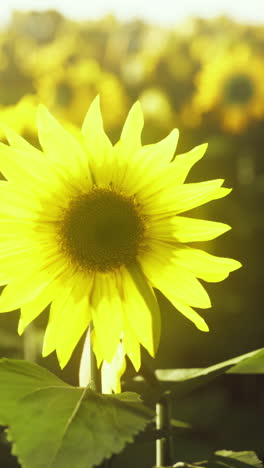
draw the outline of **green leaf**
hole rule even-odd
[[[17,456],[23,468],[79,468],[88,468],[98,464],[105,458],[121,451],[127,443],[133,441],[133,436],[143,429],[153,416],[152,412],[137,401],[137,396],[131,393],[127,395],[100,395],[87,388],[72,387],[62,381],[45,369],[35,364],[23,361],[14,361],[5,359],[0,361],[0,413],[1,423],[8,426],[8,437],[14,444],[13,451]]]
[[[255,453],[250,451],[234,452],[227,450],[216,451],[212,458],[206,466],[208,468],[220,468],[224,467],[229,468],[253,468],[251,467],[259,468],[263,468],[262,462],[260,461]]]
[[[169,389],[172,395],[179,397],[188,393],[201,386],[205,385],[214,378],[226,372],[231,373],[264,373],[264,348],[262,348],[251,352],[231,359],[206,368],[192,369],[164,369],[156,370],[155,374],[163,386],[163,388]],[[168,382],[170,383],[168,387]]]
[[[234,373],[237,369],[244,368],[246,372],[255,373],[256,367],[256,363],[258,363],[260,373],[260,366],[262,366],[262,373],[264,373],[264,348],[242,355],[220,363],[206,368],[182,369],[167,369],[157,370],[156,374],[159,380],[176,381],[184,381],[199,377],[206,376],[209,374],[222,373],[228,371]],[[230,370],[228,369],[233,368]]]
[[[227,450],[222,450],[214,453],[212,457],[208,461],[194,462],[193,464],[189,463],[182,462],[178,462],[173,465],[173,467],[178,468],[254,468],[264,468],[262,463],[254,452],[249,451],[235,452]],[[173,468],[171,467],[154,467],[157,468]]]
[[[227,373],[238,374],[264,374],[264,349],[261,349],[256,352],[250,357],[242,360],[228,370]]]
[[[26,361],[5,359],[6,358],[0,360],[0,425],[8,425],[12,414],[21,398],[25,397],[26,395],[35,391],[53,386],[62,387],[70,387],[46,369],[32,363]]]

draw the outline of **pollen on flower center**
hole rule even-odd
[[[60,230],[60,234],[63,248],[70,257],[73,262],[89,270],[100,271],[108,271],[130,263],[134,261],[139,250],[140,245],[142,241],[144,232],[144,219],[140,214],[136,204],[132,198],[126,197],[109,189],[94,188],[93,190],[74,199],[70,204],[64,215]]]

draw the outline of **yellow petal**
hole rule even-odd
[[[123,315],[121,298],[115,282],[115,278],[108,274],[98,273],[95,277],[91,299],[91,303],[93,322],[96,337],[98,341],[104,360],[111,362],[115,354],[123,328]]]
[[[32,197],[32,194],[26,192],[26,189],[21,186],[16,186],[9,182],[4,181],[0,181],[0,212],[2,219],[7,218],[15,218],[34,219],[37,217],[36,213],[42,209],[40,200],[36,197]]]
[[[128,322],[138,340],[147,350],[151,356],[155,356],[160,340],[160,330],[161,326],[160,321],[160,313],[158,303],[155,295],[140,267],[136,265],[129,265],[127,268],[129,274],[124,274],[123,283],[124,281],[125,307],[125,311]]]
[[[155,287],[161,291],[171,302],[178,301],[190,306],[205,308],[211,307],[210,299],[205,289],[196,278],[193,273],[180,265],[174,263],[172,248],[159,246],[156,252],[148,253],[141,261],[143,269],[146,275],[151,281]]]
[[[126,189],[126,193],[130,195],[138,193],[142,190],[143,192],[145,186],[152,183],[153,181],[160,180],[160,174],[161,168],[168,164],[173,157],[177,144],[179,132],[175,128],[166,138],[155,144],[142,146],[134,152],[130,159],[125,175],[122,179],[122,184]],[[123,153],[128,154],[127,149],[122,149]]]
[[[138,160],[143,162],[146,166],[148,163],[152,163],[156,166],[154,167],[167,165],[172,159],[174,155],[177,146],[179,135],[178,129],[175,129],[170,132],[170,134],[162,140],[154,144],[145,145],[137,150],[134,157]]]
[[[74,285],[70,295],[64,306],[61,316],[61,326],[58,330],[56,338],[56,350],[61,369],[67,364],[82,335],[88,327],[91,320],[91,310],[88,299],[89,290],[91,285],[88,279],[84,277],[81,281],[80,278]]]
[[[229,258],[219,257],[209,254],[201,250],[192,248],[187,246],[177,247],[174,254],[176,262],[196,275],[197,277],[209,282],[216,282],[221,281],[227,277],[231,271],[233,271],[241,267],[241,263],[235,260]]]
[[[6,179],[21,183],[27,180],[27,184],[31,184],[35,186],[39,183],[48,182],[48,175],[52,176],[52,173],[49,174],[50,170],[48,165],[45,161],[44,155],[40,152],[33,155],[29,152],[8,146],[0,142],[0,169],[6,178]]]
[[[156,238],[169,240],[174,239],[178,242],[197,242],[211,240],[221,235],[232,228],[231,227],[223,223],[178,216],[170,218],[165,223],[163,219],[154,220],[151,227],[151,232]]]
[[[28,249],[39,246],[40,250],[51,248],[53,251],[56,246],[56,231],[44,224],[35,223],[29,220],[9,219],[8,218],[0,220],[0,258],[3,256],[7,256],[8,252],[12,254],[13,251],[19,251],[19,249]],[[1,261],[0,263],[0,269],[1,267]]]
[[[132,107],[129,112],[121,134],[121,140],[127,148],[128,152],[133,152],[141,146],[141,134],[143,127],[144,123],[144,119],[142,109],[138,100]]]
[[[55,166],[56,170],[59,169],[69,177],[77,177],[79,182],[82,181],[84,175],[87,186],[91,186],[91,178],[87,159],[85,153],[77,140],[59,124],[59,122],[52,116],[44,105],[40,105],[38,111],[38,132],[41,145],[47,157]]]
[[[134,332],[129,323],[128,318],[127,318],[130,312],[129,308],[128,306],[128,310],[125,312],[124,325],[124,335],[123,339],[125,350],[137,373],[140,368],[141,364],[141,357],[140,344]],[[125,309],[126,308],[126,304],[124,304]]]
[[[56,253],[54,255],[54,251],[49,249],[41,249],[40,246],[32,242],[27,246],[15,248],[12,250],[1,253],[0,258],[0,271],[5,274],[9,275],[16,280],[20,280],[21,277],[25,275],[25,271],[30,275],[34,275],[37,270],[48,268],[50,263],[54,261],[56,263],[58,259]]]
[[[42,354],[45,357],[56,349],[57,338],[57,334],[61,332],[63,325],[63,320],[62,316],[65,305],[69,299],[71,293],[74,285],[74,276],[69,274],[67,277],[62,276],[61,280],[58,285],[56,295],[53,300],[51,304],[48,324],[45,332],[43,345]]]
[[[204,155],[207,149],[208,144],[203,144],[194,148],[190,151],[186,153],[177,155],[175,159],[170,166],[171,177],[175,184],[183,184],[190,170],[196,162],[198,162]]]
[[[129,189],[126,185],[128,170],[130,175],[132,171],[134,177],[133,169],[138,170],[138,160],[135,156],[135,151],[141,148],[141,134],[144,123],[143,115],[140,103],[136,102],[132,107],[129,112],[121,134],[120,140],[115,145],[113,149],[113,166],[111,174],[111,180],[114,186],[118,189],[122,188],[126,186],[126,192],[129,196]]]
[[[230,230],[232,228],[228,225],[223,223],[210,221],[184,217],[178,216],[172,220],[172,224],[174,231],[176,239],[180,242],[188,242],[205,241],[213,239],[217,237]]]
[[[56,294],[57,290],[57,284],[54,280],[34,299],[32,301],[21,307],[21,312],[18,327],[18,334],[21,335],[24,331],[27,326],[51,303]]]
[[[220,199],[228,195],[232,192],[232,189],[230,188],[220,187],[215,191],[213,200]],[[211,199],[207,200],[210,201],[211,201]]]
[[[53,266],[57,267],[60,263],[62,265],[62,269],[66,267],[63,257],[58,253],[57,245],[51,242],[47,241],[42,242],[40,238],[39,243],[36,237],[30,242],[25,241],[24,245],[18,245],[14,240],[14,246],[4,251],[0,252],[0,271],[10,274],[11,273],[13,278],[19,279],[24,276],[26,271],[28,275],[34,276],[35,272],[42,270],[47,272],[52,271]]]
[[[64,194],[59,192],[63,187],[61,178],[55,171],[55,167],[51,167],[50,161],[45,160],[43,153],[39,152],[42,157],[32,158],[29,152],[24,151],[4,145],[0,147],[0,156],[1,158],[0,169],[8,181],[16,183],[16,190],[24,191],[24,197],[30,197],[33,204],[33,197],[42,197],[45,201],[46,204],[52,205],[51,200],[54,205],[54,195],[56,195],[57,202]],[[25,186],[25,180],[26,182],[26,189]]]
[[[86,115],[82,128],[82,133],[84,138],[84,142],[88,153],[90,167],[94,181],[101,185],[109,183],[112,167],[111,169],[112,153],[113,149],[110,141],[104,131],[102,117],[100,107],[99,97],[97,96],[91,104]]]
[[[95,333],[95,332],[94,328],[91,333],[91,339],[93,351],[96,357],[97,366],[98,370],[103,361],[103,355],[99,342]]]
[[[11,281],[13,280],[15,276],[14,272],[0,271],[0,286],[2,286],[6,285]]]
[[[180,302],[172,298],[172,300],[170,299],[175,308],[180,312],[188,319],[194,323],[197,328],[201,331],[206,332],[210,331],[209,330],[208,326],[205,321],[197,312],[187,305]]]
[[[101,372],[102,390],[103,393],[107,393],[111,394],[112,392],[117,393],[121,393],[121,384],[120,380],[126,369],[126,362],[125,355],[124,346],[121,341],[118,346],[117,350],[111,362],[103,361]]]
[[[7,284],[11,281],[21,277],[24,273],[28,266],[28,255],[32,256],[32,258],[36,258],[36,255],[38,255],[38,251],[36,248],[35,250],[31,248],[26,250],[24,249],[18,252],[14,252],[13,255],[9,255],[5,258],[1,256],[0,263],[0,281],[1,285]],[[0,297],[0,304],[1,302],[1,295]]]
[[[35,227],[35,223],[31,221],[26,221],[19,219],[17,219],[10,217],[6,218],[1,218],[0,221],[0,236],[4,236],[3,237],[7,234],[11,236],[13,236],[11,235],[17,236],[17,229],[21,230],[32,230],[33,227]],[[0,190],[1,192],[1,187]]]
[[[145,200],[151,199],[151,197],[160,196],[160,195],[164,189],[174,191],[175,185],[179,185],[183,183],[187,172],[195,162],[202,157],[208,145],[201,145],[185,155],[176,156],[175,160],[171,163],[163,168],[159,167],[159,172],[158,177],[151,177],[140,179],[137,183],[139,184],[137,188],[138,195]],[[175,129],[175,134],[170,134],[169,137],[177,139],[178,136]],[[148,145],[153,147],[162,144],[161,141],[155,145]],[[167,151],[171,154],[167,147]],[[186,159],[183,157],[186,156]]]
[[[34,272],[30,271],[18,278],[8,284],[3,291],[0,297],[0,312],[14,310],[32,301],[55,279],[63,272],[65,267],[64,262],[58,261],[42,269]]]
[[[11,146],[20,150],[26,154],[30,155],[31,159],[36,161],[39,159],[43,158],[43,156],[40,150],[39,150],[33,146],[21,136],[12,129],[5,125],[4,126],[1,122],[1,127],[2,127],[6,136],[7,140]]]
[[[222,179],[208,181],[197,183],[180,185],[168,190],[164,186],[164,191],[158,195],[153,196],[150,201],[144,201],[144,210],[146,214],[151,215],[168,216],[174,214],[178,214],[187,211],[213,200],[226,196],[231,191],[228,189],[221,188],[223,181]]]

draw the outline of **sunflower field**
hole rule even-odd
[[[262,468],[264,460],[264,336],[262,267],[264,248],[264,26],[241,24],[224,16],[209,20],[195,17],[174,28],[156,26],[139,19],[123,22],[110,15],[97,20],[72,21],[54,10],[14,12],[11,22],[0,30],[0,416],[0,468],[170,468],[219,468]]]

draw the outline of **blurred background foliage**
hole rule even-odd
[[[10,126],[34,144],[38,145],[36,130],[36,105],[41,102],[47,105],[51,112],[75,134],[91,101],[99,92],[106,130],[114,143],[117,140],[126,115],[133,102],[139,98],[145,115],[144,143],[154,142],[166,136],[174,126],[180,129],[178,154],[204,142],[210,143],[206,157],[192,171],[188,181],[192,182],[224,177],[227,186],[234,187],[234,191],[228,198],[192,211],[190,215],[225,222],[233,226],[233,231],[201,247],[217,255],[239,259],[245,266],[223,283],[206,285],[213,302],[212,310],[202,311],[211,329],[209,334],[200,333],[159,294],[163,319],[161,345],[155,362],[148,361],[151,368],[203,367],[263,346],[264,333],[262,268],[263,258],[264,131],[264,26],[239,24],[223,16],[210,20],[194,18],[175,28],[168,28],[147,24],[140,20],[121,22],[111,15],[95,21],[73,22],[55,11],[35,12],[13,12],[12,21],[0,31],[0,121]],[[196,432],[181,431],[176,446],[176,451],[182,460],[185,454],[195,453],[198,459],[214,449],[255,450],[263,456],[263,433],[260,415],[264,407],[261,377],[225,376],[204,390],[197,392],[173,409],[174,416],[188,422],[196,428]],[[76,385],[82,342],[62,374],[54,356],[43,359],[41,355],[42,333],[48,318],[44,312],[26,331],[21,339],[17,335],[18,312],[0,315],[0,352],[2,356],[35,360]],[[148,468],[154,461],[150,443],[147,448],[141,444],[138,449],[139,466]],[[0,447],[3,468],[18,466],[5,442]],[[128,388],[134,374],[129,365],[124,380]],[[5,139],[0,128],[0,139]],[[132,459],[135,465],[136,450]]]

